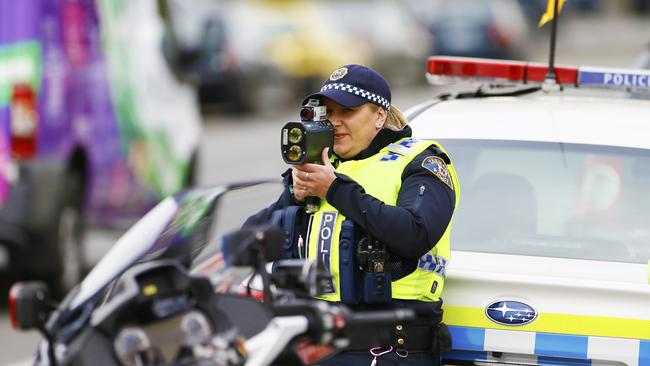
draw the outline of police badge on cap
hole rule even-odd
[[[387,82],[379,73],[372,69],[363,65],[349,64],[337,68],[324,83],[320,91],[310,95],[303,100],[303,105],[307,103],[309,99],[317,99],[328,98],[341,105],[348,107],[352,107],[361,105],[365,103],[370,102],[390,110],[391,96],[390,88]]]
[[[332,81],[334,81],[338,80],[342,78],[348,73],[348,69],[345,67],[341,67],[333,72],[330,77],[329,79]]]

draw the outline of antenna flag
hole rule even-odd
[[[561,11],[565,0],[548,0],[546,12],[542,15],[538,24],[539,28],[543,26],[548,22],[554,19],[555,15],[555,2],[558,1],[558,6],[557,11],[558,15]]]

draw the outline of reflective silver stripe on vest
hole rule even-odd
[[[323,212],[320,225],[320,230],[318,234],[318,252],[317,256],[318,260],[324,264],[325,268],[330,269],[331,263],[331,249],[333,234],[338,212],[334,211]],[[325,293],[334,293],[335,291],[333,282],[330,280]]]

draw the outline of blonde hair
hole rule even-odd
[[[408,120],[398,108],[393,105],[391,105],[384,127],[393,130],[400,130],[404,128],[408,124]]]
[[[387,117],[384,123],[383,128],[385,128],[393,130],[398,131],[404,128],[408,124],[408,120],[398,108],[392,105],[387,112]],[[365,103],[371,106],[376,112],[379,108],[383,108],[383,107],[373,103]]]

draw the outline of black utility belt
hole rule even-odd
[[[412,351],[430,351],[432,347],[434,329],[430,326],[403,326],[404,333],[402,338],[398,332],[393,346],[397,349],[402,348]]]
[[[424,302],[415,300],[393,299],[391,303],[381,304],[359,304],[349,306],[354,311],[379,311],[404,308],[414,310],[418,318],[405,324],[399,322],[391,326],[365,326],[360,329],[349,329],[350,342],[349,351],[367,351],[371,348],[380,346],[386,348],[391,345],[397,350],[421,352],[429,352],[435,354],[442,354],[451,348],[451,337],[447,328],[442,322],[443,313],[441,300],[433,302]]]
[[[390,341],[379,335],[386,335],[386,328],[368,329],[350,332],[350,344],[345,351],[360,352],[367,351],[375,347],[384,347],[393,346],[395,350],[402,350],[410,352],[429,352],[435,354],[441,354],[447,352],[451,349],[451,336],[445,324],[439,322],[439,324],[428,326],[408,326],[396,325],[392,332]]]
[[[410,323],[411,326],[420,326],[424,327],[429,326],[432,324],[437,324],[442,322],[443,313],[442,306],[442,300],[434,301],[433,302],[407,299],[394,298],[390,303],[382,304],[364,304],[348,305],[354,311],[374,311],[385,310],[408,309],[413,310],[417,315],[418,320]]]

